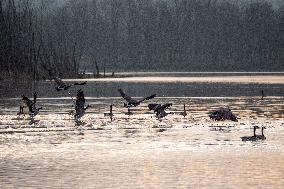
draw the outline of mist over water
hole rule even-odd
[[[227,77],[218,77],[181,77],[177,78],[173,77],[139,77],[135,78],[131,77],[130,78],[88,79],[82,79],[82,81],[86,81],[89,83],[85,86],[76,86],[70,89],[71,93],[75,96],[76,92],[79,88],[83,89],[87,97],[120,97],[117,89],[122,88],[130,95],[136,97],[146,96],[150,94],[157,94],[158,97],[226,97],[249,96],[261,96],[261,91],[263,90],[266,96],[284,96],[284,81],[283,76],[277,76],[271,79],[269,77],[265,78],[258,77],[256,78],[239,76],[234,79]],[[54,82],[46,81],[41,81],[34,84],[28,83],[5,83],[1,86],[0,97],[5,98],[20,98],[23,93],[28,96],[32,96],[33,92],[36,91],[39,98],[45,98],[68,97],[67,91],[63,91],[59,92],[55,91],[55,86]],[[65,82],[73,84],[76,80],[69,79]]]

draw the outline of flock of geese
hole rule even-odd
[[[79,89],[77,92],[76,99],[71,96],[70,92],[68,92],[73,102],[75,109],[73,113],[74,119],[77,125],[81,123],[80,119],[83,117],[87,109],[91,107],[90,105],[85,106],[85,98],[83,90]],[[33,100],[30,99],[24,95],[22,95],[22,102],[19,111],[16,115],[24,115],[24,108],[27,108],[30,116],[31,120],[34,120],[34,116],[35,117],[43,107],[37,107],[37,93],[34,93]],[[144,98],[138,100],[131,97],[125,93],[122,89],[117,89],[121,96],[126,102],[124,102],[123,106],[128,109],[127,115],[131,115],[133,114],[130,110],[131,107],[135,107],[139,106],[143,102],[155,98],[157,94],[153,94]],[[221,109],[209,113],[209,118],[216,121],[230,120],[233,121],[238,122],[238,117],[233,114],[229,108],[221,108]],[[154,112],[157,119],[160,120],[173,112],[166,112],[167,109],[172,106],[172,103],[159,104],[155,103],[148,104],[148,108]],[[52,80],[54,80],[56,85],[56,91],[62,91],[67,90],[71,87],[77,85],[85,85],[87,84],[86,80],[85,82],[68,84],[58,77],[53,77]],[[261,127],[255,126],[253,131],[254,135],[250,136],[240,137],[244,141],[248,141],[265,140],[266,138],[263,133],[264,127],[261,128],[262,134],[260,135],[256,135],[256,129],[259,129]],[[110,105],[110,112],[103,115],[110,116],[111,120],[113,116],[112,107],[114,105]],[[184,111],[179,115],[187,116],[186,110],[184,104]],[[33,121],[30,123],[33,124]]]

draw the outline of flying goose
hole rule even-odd
[[[77,82],[72,84],[68,84],[61,79],[61,78],[53,76],[52,72],[53,71],[49,70],[49,76],[52,78],[49,80],[54,80],[56,85],[58,85],[54,88],[58,91],[66,90],[70,88],[71,86],[76,85],[83,85],[87,84],[87,81],[81,82],[82,83],[77,83]]]
[[[76,83],[78,82],[71,84],[67,84],[66,82],[62,81],[62,79],[58,77],[53,77],[53,79],[55,82],[57,86],[54,88],[58,91],[60,91],[69,89],[71,86],[76,85],[83,85],[87,84],[87,81],[86,81],[80,83]]]
[[[126,100],[126,103],[124,103],[124,107],[128,108],[128,112],[125,114],[130,115],[134,114],[130,111],[130,107],[138,107],[136,106],[140,105],[140,103],[146,100],[148,100],[152,99],[156,97],[156,94],[154,94],[150,96],[144,98],[140,100],[133,99],[133,98],[124,93],[125,92],[121,89],[118,89],[119,92],[122,97],[122,98]]]
[[[121,89],[118,89],[119,92],[123,99],[125,99],[127,103],[124,103],[124,107],[130,108],[131,107],[135,107],[139,105],[140,105],[140,103],[146,100],[148,100],[152,99],[156,97],[156,94],[154,94],[150,96],[144,98],[140,100],[136,100],[124,93],[125,92]]]

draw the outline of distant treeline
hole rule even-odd
[[[284,57],[284,6],[274,9],[271,4],[265,1],[252,1],[244,4],[236,3],[239,1],[211,0],[79,0],[68,0],[60,6],[54,6],[51,1],[42,0],[40,4],[30,0],[0,0],[0,55],[1,77],[8,76],[23,76],[37,79],[47,75],[49,68],[68,77],[73,77],[77,75],[80,69],[101,69],[105,67],[107,71],[258,71],[284,71],[283,61]]]

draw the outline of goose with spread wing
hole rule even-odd
[[[82,82],[78,82],[70,84],[69,84],[65,82],[59,77],[57,77],[53,75],[51,70],[49,70],[49,76],[52,78],[49,80],[54,80],[56,85],[58,85],[54,88],[58,91],[67,90],[72,86],[75,85],[83,85],[87,84],[87,81]]]
[[[154,94],[150,96],[144,98],[140,100],[133,99],[133,98],[129,96],[125,93],[124,92],[122,89],[118,89],[119,92],[122,97],[122,98],[126,100],[126,103],[124,103],[124,107],[130,108],[131,107],[136,107],[142,103],[143,101],[152,99],[156,97],[156,94]]]
[[[72,84],[68,84],[61,79],[62,78],[57,77],[53,77],[53,79],[55,82],[57,86],[54,88],[58,91],[60,91],[69,89],[71,86],[76,85],[83,85],[87,84],[87,81],[81,82],[82,83],[77,83],[77,82]]]
[[[157,118],[160,119],[167,116],[169,114],[173,114],[170,112],[171,113],[167,113],[165,110],[169,108],[171,105],[172,107],[172,103],[168,103],[164,104],[149,104],[148,107],[150,110],[153,110]]]
[[[38,93],[34,93],[34,97],[33,101],[29,99],[29,98],[24,95],[22,95],[22,100],[24,105],[22,106],[20,106],[20,110],[18,114],[18,115],[23,114],[23,110],[25,106],[29,109],[29,113],[31,117],[32,117],[36,116],[39,112],[40,109],[42,109],[42,107],[37,108],[36,106],[37,94]]]

